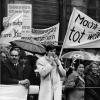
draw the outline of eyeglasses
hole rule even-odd
[[[16,56],[14,57],[18,57],[18,55],[11,55],[12,57]]]

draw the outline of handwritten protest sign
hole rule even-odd
[[[3,21],[6,28],[5,27],[4,31],[2,31],[0,39],[0,44],[6,44],[14,40],[21,39],[22,29],[23,18],[23,14],[15,14],[9,17],[5,17]]]
[[[30,4],[8,4],[8,16],[18,13],[16,14],[20,14],[23,13],[23,19],[22,30],[22,34],[24,34],[28,36],[28,34],[32,33],[31,32],[32,18],[32,5]]]
[[[9,27],[2,32],[1,35],[0,40],[0,44],[9,44],[9,42],[16,40],[21,39],[21,33],[18,33],[18,30],[17,32],[13,26],[12,26],[10,27]]]
[[[5,29],[11,26],[15,26],[17,27],[15,28],[20,27],[22,28],[23,20],[23,13],[19,14],[15,13],[10,16],[4,17],[3,18],[3,25]]]
[[[13,86],[15,85],[0,85],[0,100],[27,100],[27,93],[28,93],[27,89],[24,89],[26,88],[20,85],[16,86],[18,85]]]
[[[49,44],[53,44],[57,45],[58,43],[59,27],[59,24],[57,24],[49,28],[43,29],[33,29],[32,32],[32,37],[36,40],[42,43],[43,44],[48,45]]]
[[[95,21],[91,18],[85,14],[75,8],[74,9],[70,18],[70,19],[68,27],[64,41],[63,46],[63,48],[71,48],[75,46],[83,45],[89,43],[94,42],[100,39],[100,25],[99,23]]]

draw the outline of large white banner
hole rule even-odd
[[[22,29],[22,33],[26,35],[27,37],[29,33],[30,34],[31,33],[32,19],[32,5],[30,4],[8,4],[8,16],[18,13],[16,14],[20,14],[23,13],[23,20]]]
[[[59,29],[59,23],[49,28],[43,29],[34,29],[32,30],[32,34],[31,34],[33,38],[41,43],[46,45],[50,44],[54,44],[57,45],[58,43]]]
[[[75,47],[89,43],[96,42],[94,41],[100,40],[100,23],[97,22],[85,14],[75,8],[74,8],[71,16],[70,19],[68,27],[64,41],[63,46],[63,48],[70,48]]]
[[[26,90],[24,86],[17,85],[19,86],[15,85],[16,86],[12,85],[0,85],[0,100],[27,100],[28,89],[27,91],[27,88]]]

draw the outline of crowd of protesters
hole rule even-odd
[[[29,88],[30,85],[36,85],[40,86],[39,93],[39,95],[28,95],[28,100],[84,100],[85,97],[86,99],[87,100],[99,100],[99,92],[100,90],[95,89],[95,87],[100,87],[100,63],[95,61],[81,61],[80,59],[74,58],[71,59],[69,63],[68,59],[67,62],[66,60],[67,66],[64,65],[65,62],[64,61],[59,59],[58,56],[58,54],[56,54],[56,48],[51,46],[48,46],[46,49],[47,52],[43,54],[37,54],[27,55],[25,51],[20,49],[17,47],[13,47],[10,49],[8,54],[5,52],[4,51],[0,52],[1,68],[1,84],[7,84],[5,85],[14,84],[20,84],[26,87],[27,88]],[[87,96],[84,96],[84,91],[85,91]]]

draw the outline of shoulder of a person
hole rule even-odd
[[[8,59],[2,62],[4,65],[9,65],[11,61]]]
[[[11,60],[7,60],[1,63],[3,64],[1,65],[3,69],[4,68],[9,69],[11,65],[12,66],[11,62],[9,61]]]
[[[78,73],[75,71],[73,71],[72,74],[74,76],[78,76]]]
[[[37,62],[44,62],[45,60],[45,56],[38,58]]]

